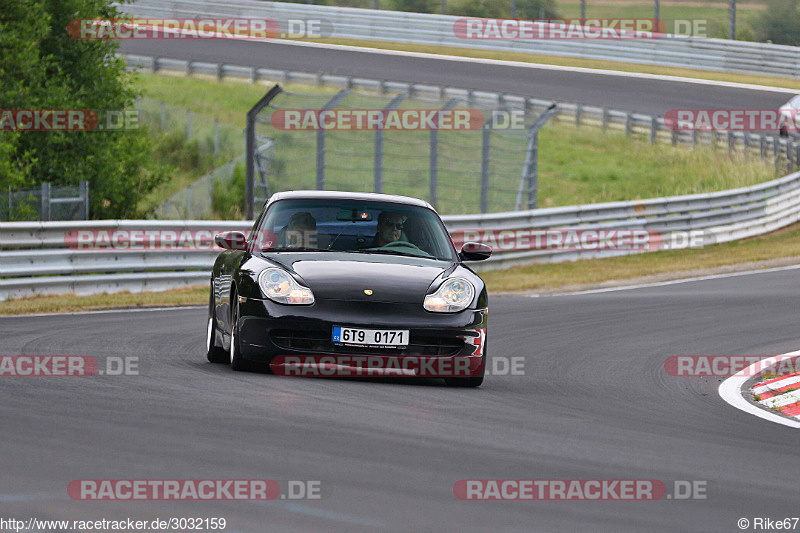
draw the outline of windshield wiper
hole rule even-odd
[[[421,255],[405,252],[394,250],[368,249],[362,249],[360,250],[352,250],[353,253],[377,254],[390,255],[394,255],[410,257],[421,258],[433,258],[435,257],[428,254]]]
[[[319,248],[299,247],[280,247],[278,248],[268,248],[262,249],[262,252],[335,252],[338,250],[323,249]]]

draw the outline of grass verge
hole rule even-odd
[[[745,240],[721,244],[702,249],[646,253],[629,256],[552,264],[539,264],[481,273],[491,293],[526,291],[553,292],[595,288],[613,282],[648,282],[683,278],[737,270],[751,270],[787,264],[800,264],[800,223],[768,235]],[[62,295],[58,296],[40,296],[0,302],[0,316],[101,310],[111,308],[136,308],[187,305],[205,305],[208,301],[208,289],[205,285],[162,292],[105,294],[89,296]]]

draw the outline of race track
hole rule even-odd
[[[152,40],[128,40],[121,43],[120,53],[285,70],[289,70],[419,83],[497,92],[529,97],[661,115],[672,109],[775,109],[791,98],[791,94],[769,90],[757,90],[632,77],[612,76],[595,73],[476,63],[315,47],[299,46],[290,43],[217,40],[164,41]]]
[[[2,378],[0,392],[4,472],[0,479],[0,499],[5,517],[108,518],[226,517],[229,532],[296,531],[665,531],[736,532],[738,518],[797,516],[800,470],[797,431],[734,410],[717,395],[718,379],[669,377],[662,366],[667,356],[679,354],[777,354],[800,348],[798,328],[799,271],[791,270],[597,294],[490,298],[489,356],[524,357],[525,376],[491,376],[480,389],[454,390],[435,380],[417,382],[305,379],[241,373],[204,361],[205,308],[36,317],[0,318],[3,355],[139,356],[141,375],[79,378]],[[323,500],[294,502],[75,502],[65,494],[70,480],[127,478],[321,480],[328,491]],[[707,500],[638,502],[463,502],[453,497],[453,483],[469,478],[706,480]]]

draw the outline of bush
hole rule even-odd
[[[390,0],[389,5],[392,10],[423,13],[431,13],[438,12],[441,3],[434,0]]]
[[[212,191],[212,208],[215,214],[226,220],[239,220],[244,218],[246,175],[245,165],[241,162],[235,166],[231,181],[218,179],[214,181]]]
[[[770,41],[777,44],[791,45],[795,46],[800,45],[800,3],[796,0],[767,0],[767,8],[753,24],[756,37],[758,41]]]
[[[486,18],[510,18],[512,10],[512,0],[448,0],[448,14]],[[554,0],[517,0],[517,18],[531,19],[548,18],[546,19],[561,18]]]

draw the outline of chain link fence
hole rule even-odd
[[[89,219],[89,191],[88,182],[83,181],[76,185],[55,186],[45,182],[38,187],[14,189],[8,188],[0,199],[0,221],[72,221]]]
[[[378,91],[374,93],[344,89],[336,93],[310,93],[280,92],[256,120],[256,135],[272,140],[272,152],[267,179],[271,192],[302,189],[339,190],[396,194],[428,199],[443,214],[510,211],[515,209],[521,182],[525,178],[526,160],[531,150],[529,128],[541,112],[532,109],[522,110],[523,123],[517,129],[492,127],[493,113],[510,111],[505,107],[492,105],[477,98],[451,98],[446,100]],[[483,127],[466,130],[382,130],[317,129],[300,131],[274,125],[273,115],[293,111],[350,110],[348,111],[389,110],[463,110],[483,117]]]

